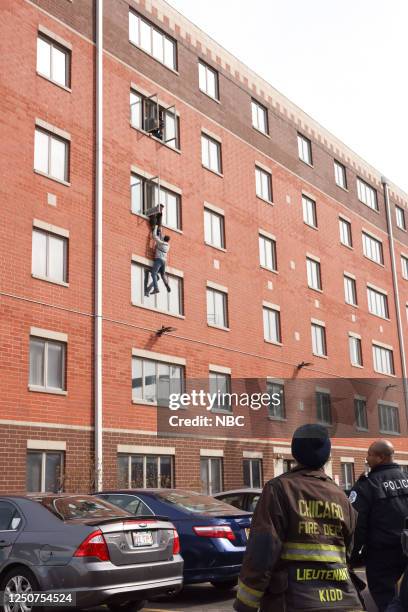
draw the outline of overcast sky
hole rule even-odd
[[[408,129],[408,0],[168,0],[169,3],[306,112],[401,188],[408,192],[408,161],[407,157]]]

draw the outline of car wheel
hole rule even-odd
[[[4,591],[5,598],[9,595],[20,595],[29,594],[35,591],[40,591],[39,586],[37,581],[33,574],[27,569],[23,567],[15,567],[15,568],[6,573],[0,582],[0,591]],[[33,608],[29,604],[19,603],[17,602],[13,603],[5,601],[3,605],[0,608],[4,612],[30,612]],[[42,608],[36,607],[36,612],[40,612]]]
[[[143,609],[147,602],[146,600],[142,601],[138,600],[136,601],[129,601],[118,603],[112,603],[108,604],[108,609],[109,607],[110,612],[137,612]]]
[[[228,590],[232,589],[236,586],[238,581],[237,578],[227,580],[223,581],[212,581],[211,583],[215,588],[223,590]]]

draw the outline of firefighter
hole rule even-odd
[[[254,513],[249,540],[241,571],[234,608],[238,612],[284,612],[326,610],[359,611],[363,609],[347,564],[348,554],[352,547],[352,538],[356,520],[356,516],[345,494],[324,471],[323,467],[330,455],[331,443],[326,429],[319,425],[308,424],[296,429],[292,441],[292,453],[298,465],[288,472],[269,481],[265,486]]]
[[[397,584],[407,565],[407,560],[402,550],[401,541],[405,518],[408,514],[408,477],[394,461],[394,447],[388,440],[377,440],[368,448],[367,462],[371,470],[367,476],[363,474],[358,480],[352,490],[349,498],[358,515],[354,544],[353,559],[357,559],[363,548],[363,554],[366,560],[366,573],[369,590],[380,612],[384,611],[395,595]]]

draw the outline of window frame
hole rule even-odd
[[[399,412],[399,407],[392,405],[379,401],[378,404],[378,415],[379,429],[380,433],[391,435],[401,435],[401,430]],[[387,427],[383,427],[384,423],[384,420],[388,421],[392,421],[393,426],[396,422],[398,429],[388,429]],[[388,414],[385,420],[384,418],[384,414],[385,410]],[[390,417],[390,413],[392,413],[391,419]]]
[[[256,164],[255,165],[255,193],[256,197],[270,204],[273,204],[273,193],[272,176],[272,172],[265,169]],[[265,197],[263,190],[264,181],[265,178],[267,185],[267,193]],[[258,190],[258,186],[261,188]]]
[[[353,367],[363,367],[362,341],[360,337],[349,333],[349,352],[350,362]],[[352,360],[355,355],[357,356],[357,360]]]
[[[201,157],[202,167],[220,176],[224,175],[223,174],[222,153],[222,143],[218,140],[210,136],[205,132],[201,131]],[[211,167],[211,165],[206,165],[204,162],[203,149],[203,141],[207,141],[207,152],[209,164],[211,164],[210,144],[216,145],[217,155],[217,168]]]
[[[64,480],[65,458],[65,452],[56,450],[41,450],[27,449],[26,458],[26,490],[30,493],[60,493],[64,491]],[[46,482],[47,455],[60,455],[60,477],[55,479],[60,481],[60,486],[57,491],[47,491],[45,486]],[[28,482],[28,457],[31,455],[41,455],[41,464],[40,487],[40,491],[29,491]]]
[[[395,367],[393,349],[382,346],[373,341],[372,343],[373,363],[373,368],[375,372],[383,374],[390,376],[395,376]],[[386,362],[391,366],[390,371],[380,369],[381,366],[377,367],[378,362],[376,359],[376,355],[380,357],[382,364]],[[380,356],[376,350],[376,349],[381,352]]]
[[[142,217],[145,219],[149,219],[145,212],[150,208],[148,189],[152,189],[154,201],[150,202],[153,204],[160,201],[160,197],[161,193],[165,194],[169,194],[176,199],[176,213],[178,225],[177,227],[167,225],[165,221],[165,214],[163,214],[162,225],[167,229],[179,232],[183,232],[182,219],[182,195],[175,191],[158,183],[152,183],[152,180],[147,178],[136,171],[132,171],[130,174],[130,207],[131,213]],[[133,194],[132,189],[138,184],[134,181],[140,182],[141,206],[140,212],[133,207]]]
[[[404,280],[408,280],[408,257],[404,256],[406,255],[401,254],[401,271],[402,277]]]
[[[68,262],[69,238],[53,232],[34,226],[32,229],[32,276],[40,279],[59,284],[68,285],[69,280],[68,273]],[[63,244],[63,278],[61,279],[50,276],[49,271],[51,255],[50,250],[50,237],[60,240]],[[34,234],[40,234],[45,235],[46,240],[45,253],[45,263],[46,273],[43,275],[34,271]]]
[[[390,320],[390,314],[389,310],[388,297],[387,293],[374,288],[367,284],[367,298],[368,312],[373,315],[386,320]],[[377,305],[379,307],[377,310]]]
[[[315,228],[313,229],[318,229],[317,208],[316,201],[310,197],[302,193],[302,210],[303,222],[310,227]]]
[[[132,403],[152,406],[156,406],[159,404],[159,400],[164,398],[158,398],[159,382],[158,384],[159,376],[159,365],[165,365],[171,368],[177,368],[180,372],[180,392],[182,393],[185,386],[185,366],[180,364],[169,361],[159,360],[147,357],[143,357],[136,355],[132,355],[132,362],[131,360],[132,368],[131,376],[132,386]],[[155,399],[150,401],[144,397],[145,393],[145,366],[146,362],[154,364],[155,373],[154,374],[155,385],[154,396]],[[141,362],[141,393],[142,397],[140,398],[135,396],[133,385],[134,364],[137,359]]]
[[[65,341],[55,340],[48,338],[34,335],[30,335],[29,340],[29,391],[39,391],[48,393],[67,394],[67,357],[68,343]],[[48,379],[49,345],[60,345],[62,349],[61,377],[62,387],[53,387],[48,385]],[[43,367],[42,376],[44,383],[42,386],[31,382],[30,372],[31,370],[31,341],[41,342],[44,344],[43,351]]]
[[[343,277],[344,295],[345,303],[354,307],[358,307],[358,303],[357,288],[356,279],[348,274],[344,272]],[[349,301],[349,294],[348,287],[352,287],[352,297],[353,301]]]
[[[221,393],[231,394],[232,385],[231,374],[225,372],[221,372],[214,369],[210,369],[208,379],[209,393],[217,393],[222,391],[218,388],[222,385],[218,385],[218,379],[222,379],[225,384],[225,390]],[[214,413],[228,414],[232,414],[233,410],[232,404],[231,403],[226,406],[222,404],[222,406],[214,404],[212,411]],[[210,381],[215,381],[216,389],[213,389],[213,383]]]
[[[406,223],[405,212],[403,208],[397,205],[395,205],[396,224],[399,229],[403,231],[407,231]]]
[[[244,487],[255,488],[263,488],[263,471],[262,458],[243,457],[243,465],[242,463],[243,471],[243,483]],[[259,484],[254,486],[254,481],[253,468],[254,464],[258,464],[259,476]],[[245,481],[245,464],[248,464],[249,484]]]
[[[151,57],[159,63],[174,72],[178,73],[178,51],[177,40],[170,36],[163,30],[147,19],[135,10],[129,7],[128,28],[128,39],[130,43]],[[163,60],[160,59],[153,54],[153,34],[154,32],[162,37]],[[141,44],[142,37],[141,36],[141,25],[142,21],[150,30],[150,51],[147,51]],[[173,61],[171,66],[165,62],[165,40],[169,41],[172,45],[172,51]],[[137,30],[138,28],[138,43],[136,40],[132,40],[131,35],[131,16],[132,16],[138,19]]]
[[[271,306],[262,305],[263,323],[263,333],[265,342],[277,345],[282,345],[281,319],[280,312],[279,308],[274,308]],[[268,338],[268,331],[274,333],[270,333]],[[267,327],[266,324],[266,317],[267,319]]]
[[[147,96],[139,91],[134,87],[130,87],[130,123],[131,127],[155,139],[172,150],[180,152],[180,117],[176,110],[175,105],[169,107],[165,107],[157,101],[155,102],[151,100],[157,95]],[[146,116],[147,100],[155,104],[154,108],[157,108],[157,116],[160,128],[152,130],[148,130],[146,124]],[[170,117],[174,118],[174,138],[166,139],[166,119]],[[132,106],[140,104],[138,121],[134,122]],[[139,98],[139,102],[132,102],[132,96]],[[156,134],[161,131],[162,137]],[[174,145],[170,144],[174,139]],[[175,109],[171,113],[170,109]]]
[[[228,293],[219,289],[206,285],[206,293],[207,321],[207,325],[217,328],[222,329],[229,329],[228,304]],[[223,318],[224,324],[220,325],[214,322],[211,322],[209,319],[210,314],[208,310],[208,297],[209,293],[215,294],[219,294],[222,296],[223,304]],[[215,296],[213,297],[214,305],[214,319],[217,314],[215,310]]]
[[[315,291],[321,292],[323,291],[322,284],[321,265],[320,261],[306,255],[306,262],[307,282],[308,288],[309,288]],[[316,278],[317,283],[316,287],[313,283],[315,278]]]
[[[267,380],[267,393],[271,396],[274,394],[279,393],[281,400],[278,406],[273,405],[271,401],[268,407],[268,417],[270,420],[283,421],[287,421],[286,410],[285,394],[284,383],[272,380]],[[276,414],[278,407],[281,414]]]
[[[362,238],[363,254],[366,258],[375,263],[379,265],[384,266],[384,258],[383,245],[382,241],[376,238],[363,230],[362,233]],[[373,257],[371,257],[369,253],[373,253],[373,243],[375,246],[375,252],[378,246],[379,260]]]
[[[357,189],[357,194],[358,200],[364,204],[369,208],[379,213],[379,207],[377,190],[364,180],[358,176],[356,177]]]
[[[269,128],[268,111],[267,107],[266,107],[253,98],[251,98],[251,123],[253,128],[264,135],[269,136]],[[259,117],[260,113],[262,114],[265,127],[265,131],[259,126]],[[254,120],[254,110],[256,111],[257,125],[255,125]]]
[[[345,491],[350,490],[354,486],[355,482],[355,477],[354,462],[348,461],[344,461],[340,463],[341,467],[341,486]],[[352,473],[346,473],[350,471]]]
[[[313,161],[312,144],[311,140],[299,132],[297,132],[298,155],[299,160],[311,167],[313,167]],[[307,152],[306,159],[304,156],[305,150]]]
[[[353,248],[352,230],[352,226],[350,221],[347,220],[342,217],[339,217],[339,225],[340,243],[344,246],[345,246],[349,248]],[[347,236],[347,242],[343,240],[343,236]],[[348,228],[344,231],[342,231],[344,227]]]
[[[70,151],[71,141],[48,130],[35,124],[34,137],[34,171],[42,175],[58,182],[62,182],[64,184],[69,184],[70,176]],[[62,143],[64,146],[64,179],[51,173],[52,149],[52,141],[56,141]],[[36,156],[36,133],[41,133],[47,137],[47,172],[35,166]]]
[[[356,425],[356,429],[362,431],[368,431],[369,429],[368,425],[367,402],[366,398],[358,397],[354,397],[354,408]],[[362,420],[364,423],[363,425],[361,424]]]
[[[210,456],[200,455],[200,482],[201,480],[201,475],[202,465],[205,461],[207,465],[208,483],[208,490],[203,490],[204,488],[202,485],[202,493],[211,496],[219,491],[214,491],[212,481],[212,466],[213,460],[218,465],[220,485],[220,490],[221,492],[224,487],[223,483],[224,479],[224,464],[223,457],[215,456]]]
[[[147,457],[157,459],[157,485],[153,488],[162,489],[173,488],[175,481],[175,463],[173,455],[160,454],[159,451],[157,454],[147,453],[126,453],[118,452],[117,455],[118,481],[119,479],[119,458],[126,458],[128,463],[127,470],[127,484],[125,489],[139,488],[138,486],[132,484],[132,457],[141,457],[143,460],[143,483],[142,488],[146,488],[147,482]],[[170,459],[171,479],[170,487],[161,487],[161,459],[163,458]]]
[[[326,330],[325,326],[318,323],[312,321],[311,324],[312,346],[312,352],[314,356],[325,358],[328,356],[327,351],[327,345]],[[318,352],[314,349],[317,347],[317,339],[319,345],[321,344],[323,352]],[[319,337],[318,339],[316,333],[319,329]]]
[[[146,297],[144,293],[145,283],[145,274],[151,272],[151,267],[138,261],[131,261],[131,300],[133,305],[168,314],[169,316],[184,317],[184,281],[183,277],[167,271],[165,273],[169,280],[177,282],[177,289],[178,309],[177,313],[170,310],[171,299],[174,294],[174,286],[171,292],[165,292],[165,296],[167,300],[167,308],[160,308],[157,304],[160,294],[154,294]],[[137,291],[134,287],[134,282],[140,279],[135,279],[134,269],[140,268],[141,276],[140,280],[141,285]],[[152,305],[147,301],[153,297],[155,305]],[[137,301],[137,293],[140,293],[141,300]]]
[[[316,409],[316,419],[319,424],[331,426],[333,423],[332,407],[331,400],[331,396],[330,392],[316,389],[315,393]],[[326,420],[325,418],[328,414],[328,419]]]
[[[200,91],[212,99],[219,102],[220,98],[219,91],[219,74],[217,70],[212,67],[206,62],[199,58],[198,61],[198,77],[199,91]],[[208,72],[212,73],[214,77],[215,91],[213,96],[208,90]],[[206,87],[204,90],[200,85],[200,66],[204,67],[205,73],[205,79]]]
[[[263,234],[259,232],[258,235],[259,257],[260,265],[263,269],[268,270],[274,272],[278,272],[277,259],[277,253],[276,240]],[[271,255],[272,267],[267,266],[266,247],[268,244],[271,248]],[[264,263],[262,263],[262,259],[264,259]],[[261,242],[264,244],[261,246]],[[263,258],[261,257],[263,252]]]
[[[344,190],[348,191],[347,182],[347,175],[346,166],[334,158],[334,173],[335,181],[336,185]]]
[[[72,53],[71,49],[68,48],[51,37],[38,30],[37,35],[36,64],[36,70],[37,74],[51,82],[67,90],[71,91],[71,75]],[[54,48],[64,54],[65,58],[65,76],[64,83],[61,83],[53,77],[53,63],[52,56],[54,52]],[[38,66],[38,40],[41,40],[50,46],[50,58],[49,75],[41,71]]]
[[[225,216],[221,212],[217,212],[208,207],[204,205],[204,241],[206,245],[222,250],[226,250],[225,229]],[[214,235],[213,226],[213,219],[216,218],[220,223],[220,234],[221,244],[219,245],[212,241],[207,239],[206,234],[206,215],[209,215],[210,221],[211,231],[210,229],[211,236],[210,238],[212,239]]]

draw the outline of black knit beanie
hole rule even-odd
[[[297,428],[293,435],[291,447],[293,456],[299,464],[310,468],[317,469],[322,467],[329,459],[331,448],[331,444],[327,429],[321,425],[315,424],[306,424]]]

